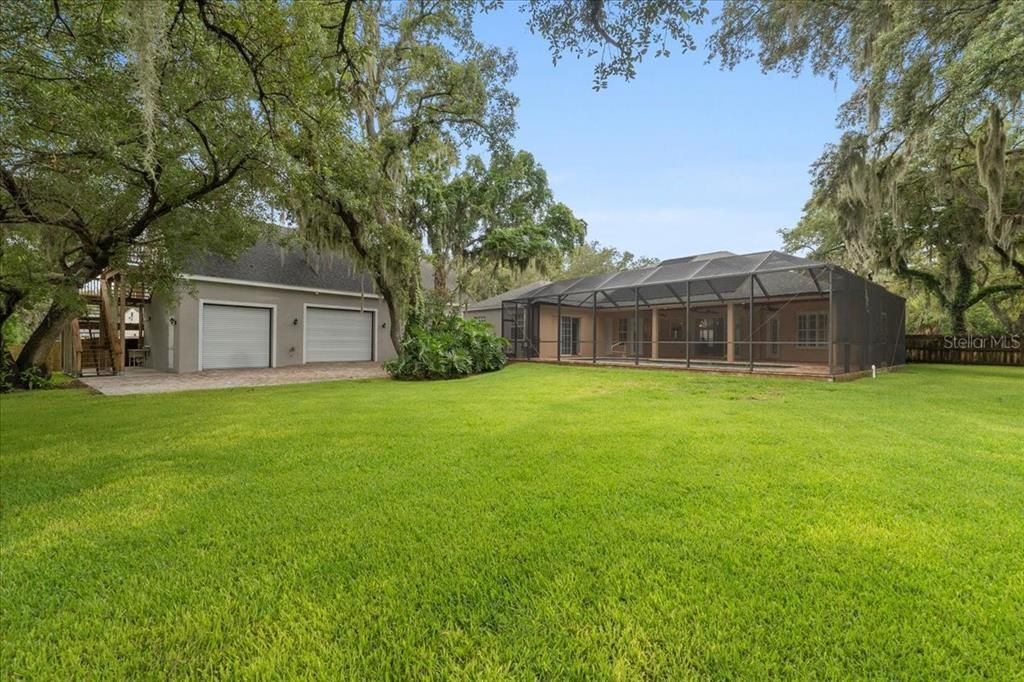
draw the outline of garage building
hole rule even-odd
[[[211,256],[195,259],[183,276],[183,285],[176,297],[154,297],[144,306],[146,366],[165,371],[188,372],[216,369],[273,367],[322,362],[360,362],[383,361],[396,356],[389,335],[390,318],[387,307],[375,291],[370,277],[344,258],[336,256],[318,256],[263,241],[232,260]]]

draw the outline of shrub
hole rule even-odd
[[[3,351],[0,355],[0,393],[6,393],[18,389],[26,389],[30,390],[52,388],[54,383],[48,370],[44,367],[31,367],[19,373],[13,358],[9,352]]]
[[[448,379],[501,369],[506,363],[505,347],[507,342],[493,333],[487,324],[473,320],[467,320],[456,314],[441,312],[426,314],[418,313],[410,317],[397,359],[386,362],[383,367],[395,378],[405,380]]]

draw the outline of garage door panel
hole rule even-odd
[[[270,308],[209,304],[203,304],[202,317],[203,322],[202,339],[202,369],[265,367],[271,366],[271,334],[272,312]]]
[[[373,356],[373,314],[369,311],[345,310],[309,307],[306,312],[305,342],[306,346],[305,362],[358,361],[371,361]]]

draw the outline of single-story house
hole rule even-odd
[[[64,366],[84,370],[119,369],[124,366],[142,366],[169,372],[192,372],[211,369],[274,367],[320,362],[362,362],[387,360],[397,355],[390,338],[389,309],[375,290],[371,277],[342,256],[317,256],[296,248],[287,248],[263,240],[233,260],[211,255],[195,258],[182,275],[182,284],[176,297],[151,296],[147,290],[119,291],[111,283],[106,303],[100,293],[109,282],[98,281],[82,292],[90,304],[88,313],[68,326],[64,344]],[[422,272],[425,287],[432,281],[432,271]],[[74,340],[78,342],[79,360],[75,367]],[[110,342],[120,337],[121,350]],[[105,309],[119,310],[105,318]]]
[[[738,255],[721,251],[666,260],[653,267],[552,282],[538,282],[468,306],[465,315],[486,321],[510,341],[509,354],[512,359],[705,369],[829,377],[852,376],[875,369],[905,364],[905,300],[878,285],[837,266],[774,251]]]

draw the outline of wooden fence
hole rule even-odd
[[[985,365],[1024,366],[1024,335],[981,336],[906,335],[907,362],[912,363],[981,364]]]

